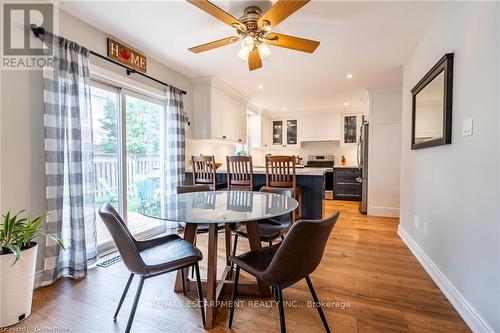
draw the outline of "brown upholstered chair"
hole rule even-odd
[[[251,156],[226,156],[227,174],[227,182],[228,190],[242,190],[253,191],[253,167],[252,160]]]
[[[266,187],[291,188],[293,192],[293,196],[298,202],[298,218],[301,218],[302,214],[302,188],[296,184],[296,179],[295,156],[278,156],[266,155],[265,161],[266,167]],[[295,220],[295,214],[292,219]]]
[[[127,293],[135,274],[141,277],[139,283],[125,332],[130,332],[133,321],[144,283],[146,279],[181,269],[192,267],[195,269],[197,278],[197,286],[203,325],[205,327],[205,320],[202,291],[198,262],[202,259],[202,253],[190,243],[182,239],[177,235],[173,234],[143,241],[137,241],[130,232],[122,219],[110,203],[106,203],[99,210],[99,214],[110,233],[116,245],[124,263],[127,268],[131,273],[120,300],[114,316],[114,321],[116,319]]]
[[[226,187],[226,183],[217,183],[215,156],[192,156],[193,180],[193,185],[201,184],[205,184],[210,186],[210,190],[215,191]]]
[[[236,264],[236,271],[234,277],[232,300],[230,304],[229,327],[231,327],[234,314],[234,305],[236,298],[240,268],[254,276],[270,284],[274,290],[275,295],[279,310],[281,332],[286,332],[282,290],[305,278],[326,331],[330,332],[327,322],[309,276],[320,264],[328,238],[339,216],[339,212],[323,220],[301,220],[292,225],[285,239],[281,242],[269,247],[264,247],[257,250],[251,251],[236,257],[232,256],[230,260]]]

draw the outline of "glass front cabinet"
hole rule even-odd
[[[363,121],[364,115],[360,114],[343,114],[342,119],[342,127],[341,146],[348,146],[355,145],[359,142],[360,128]]]
[[[279,120],[272,120],[272,140],[273,146],[278,147],[278,146],[285,147],[298,146],[298,123],[297,119],[281,119]]]

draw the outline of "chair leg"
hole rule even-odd
[[[145,280],[145,277],[141,276],[138,287],[130,314],[125,332],[128,333],[130,332],[133,321],[136,311],[137,307]]]
[[[204,301],[202,289],[202,287],[198,263],[194,264],[194,269],[196,273],[197,287],[198,298],[200,303],[200,309],[202,318],[202,322],[204,328],[206,324],[205,320]]]
[[[186,294],[185,281],[185,274],[184,269],[181,269],[181,277],[182,289],[182,293],[185,297]]]
[[[276,288],[278,303],[279,313],[280,321],[281,333],[286,333],[286,329],[285,316],[284,310],[283,297],[282,290],[280,286],[277,286]]]
[[[122,295],[117,308],[114,315],[113,320],[116,321],[118,315],[125,298],[127,294],[131,283],[135,274],[131,273],[128,280]]]
[[[236,266],[236,270],[233,283],[232,297],[230,305],[229,324],[229,328],[233,327],[232,326],[233,319],[234,313],[235,304],[237,293],[238,282],[239,278],[240,268],[239,266]]]
[[[323,313],[322,308],[319,302],[318,298],[316,294],[309,276],[305,278],[312,296],[315,303],[315,305],[318,311],[320,316],[326,332],[330,333],[330,331],[326,318]]]
[[[238,239],[238,235],[236,234],[235,233],[234,242],[233,251],[232,255],[235,256],[236,256],[237,243]],[[234,268],[234,262],[231,262],[230,273],[229,277],[232,277],[233,272]]]
[[[193,268],[191,268],[191,279],[194,279],[194,275],[195,273]],[[197,236],[196,234],[193,242],[193,244],[196,248],[196,244]]]
[[[298,197],[297,195],[298,203],[298,219],[302,219],[302,191],[300,191],[302,190],[298,191]]]

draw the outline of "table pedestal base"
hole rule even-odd
[[[224,294],[231,294],[233,281],[229,278],[231,271],[229,259],[231,248],[231,231],[227,223],[225,227],[226,253],[226,266],[221,277],[217,280],[217,254],[218,232],[217,224],[209,224],[208,251],[207,280],[202,282],[203,293],[206,295],[206,328],[212,328],[214,324],[219,302]],[[238,284],[238,295],[248,296],[271,297],[272,293],[269,285],[263,281],[257,279],[256,282],[245,282],[243,281]],[[249,243],[251,250],[255,250],[261,247],[261,243],[256,221],[245,222],[247,230]],[[183,238],[193,244],[196,236],[197,224],[186,224]],[[188,278],[187,269],[184,273],[185,281],[185,287],[187,291],[196,291],[196,281],[193,281]],[[178,271],[174,289],[177,292],[182,292],[182,276],[180,271]]]

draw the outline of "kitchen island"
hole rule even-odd
[[[324,207],[323,198],[324,200],[324,176],[327,171],[332,171],[332,168],[311,168],[306,167],[302,168],[296,168],[296,178],[297,186],[302,187],[303,194],[302,197],[302,219],[320,219],[323,217]],[[261,186],[265,185],[266,179],[265,167],[254,167],[253,172],[254,186]],[[227,176],[227,172],[225,168],[221,167],[217,169],[217,182],[226,182]],[[186,184],[192,184],[192,171],[187,168],[186,175]]]

